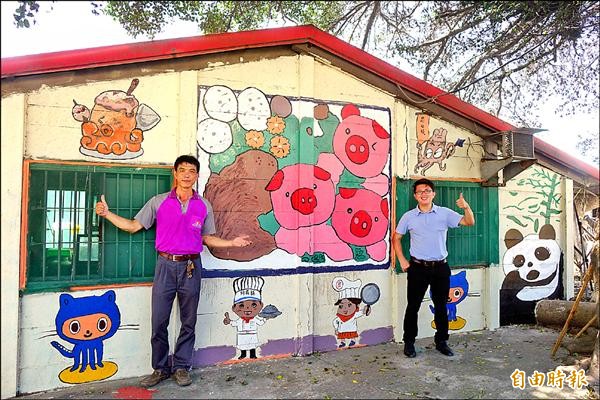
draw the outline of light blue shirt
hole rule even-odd
[[[457,228],[463,216],[460,214],[448,208],[438,206],[434,204],[429,212],[421,212],[418,207],[408,211],[402,216],[396,228],[397,233],[404,235],[408,232],[410,233],[410,255],[415,258],[428,261],[444,260],[448,255],[446,244],[447,234],[448,228]]]

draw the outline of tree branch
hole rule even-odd
[[[361,48],[362,49],[364,50],[369,38],[373,24],[380,12],[380,1],[374,1],[373,4],[373,10],[370,16],[365,29],[365,33],[363,38],[363,42]]]

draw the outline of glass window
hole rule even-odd
[[[171,182],[171,168],[148,168],[106,167],[82,165],[67,165],[29,162],[29,176],[27,220],[28,224],[27,238],[26,291],[60,290],[71,286],[92,285],[149,281],[153,278],[156,255],[154,248],[154,230],[143,230],[133,235],[119,230],[110,223],[95,215],[95,204],[104,193],[112,211],[126,218],[132,218],[148,199],[155,195],[169,190]]]

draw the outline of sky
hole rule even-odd
[[[139,36],[135,39],[127,35],[126,30],[110,17],[104,15],[96,16],[91,13],[92,8],[89,1],[57,2],[40,2],[40,10],[36,17],[37,23],[28,29],[17,29],[14,23],[13,13],[18,3],[14,1],[1,1],[1,58],[9,57],[127,43],[149,41],[148,37]],[[585,136],[598,135],[600,123],[600,111],[594,114],[583,114],[561,117],[555,114],[553,106],[555,102],[550,98],[541,108],[542,124],[548,131],[534,135],[568,153],[597,167],[591,160],[583,157],[576,147],[578,134]],[[156,36],[155,40],[192,36],[201,34],[193,22],[178,22],[171,24],[166,31]],[[414,72],[405,70],[417,76]]]

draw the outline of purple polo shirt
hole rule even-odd
[[[137,214],[135,218],[145,229],[149,229],[156,221],[156,250],[178,255],[199,253],[203,250],[202,235],[212,235],[216,233],[213,211],[211,204],[194,190],[192,197],[183,205],[176,195],[176,190],[174,189],[170,192],[159,194],[151,198]]]

